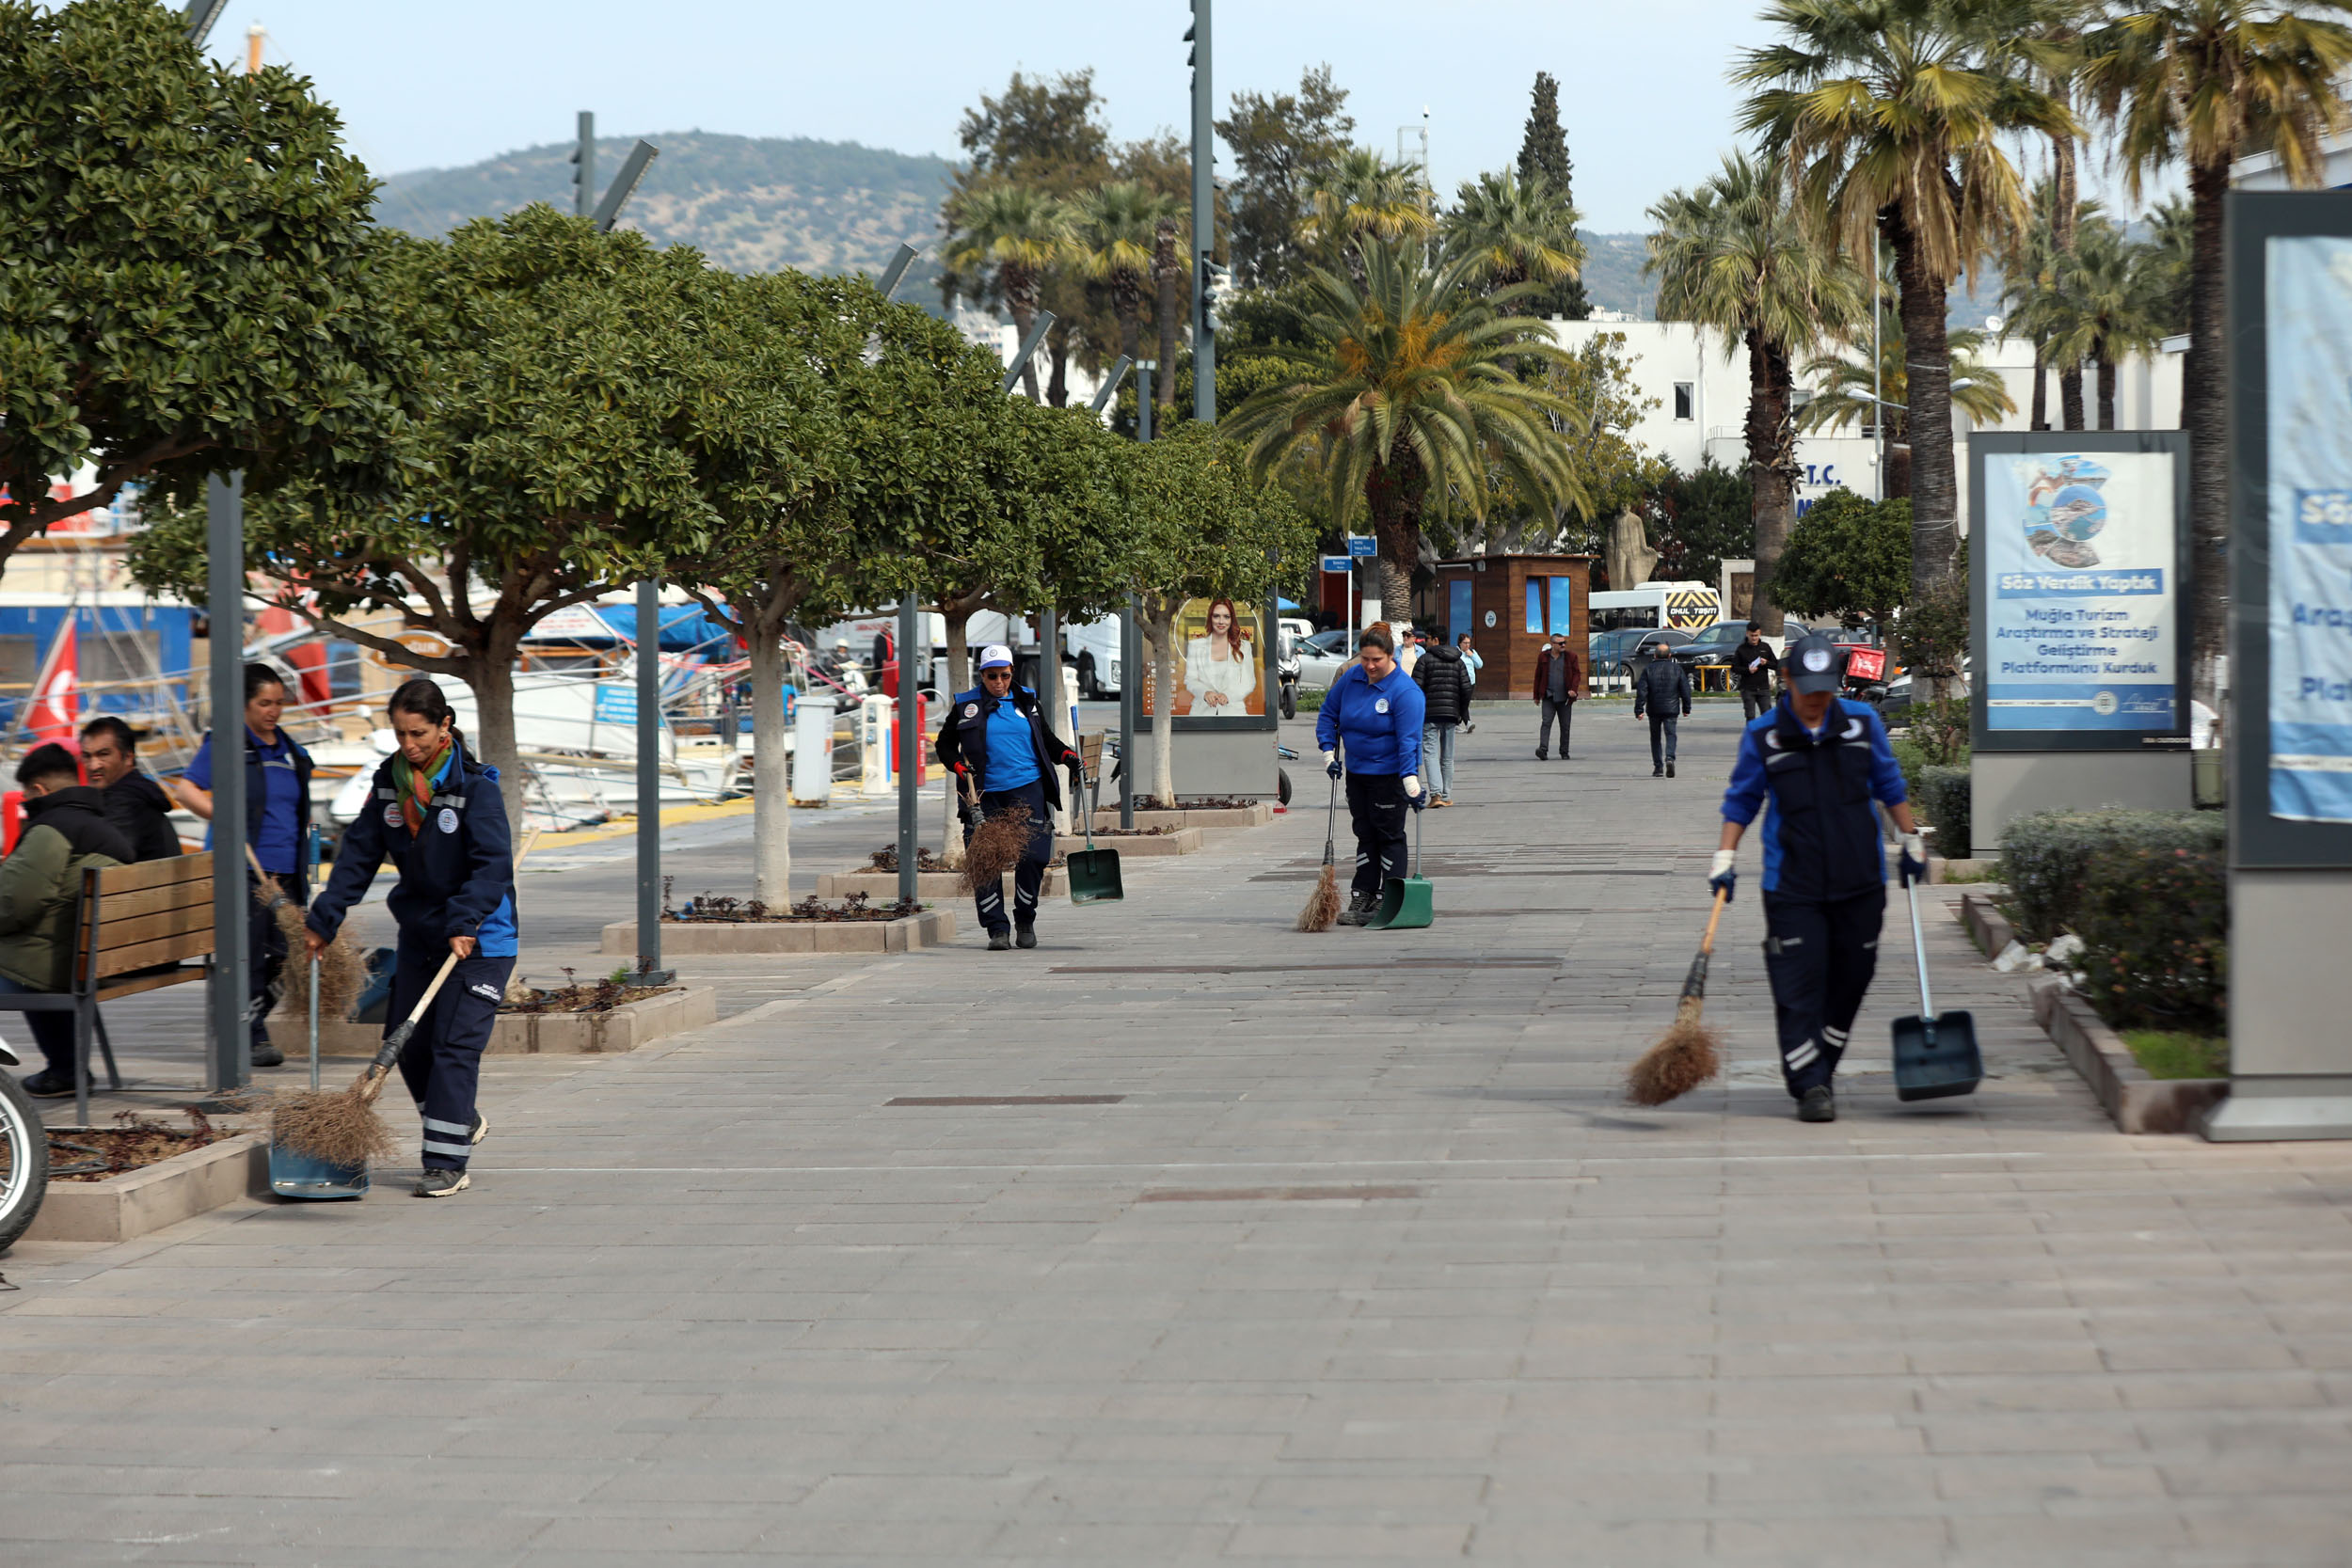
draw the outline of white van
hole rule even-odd
[[[1121,620],[1115,616],[1093,624],[1066,626],[1061,632],[1065,663],[1074,667],[1077,694],[1086,701],[1113,700],[1120,695],[1122,675]]]
[[[1588,632],[1595,634],[1622,629],[1673,627],[1695,632],[1711,626],[1721,620],[1719,591],[1709,584],[1685,581],[1647,582],[1628,590],[1590,594],[1588,600]]]

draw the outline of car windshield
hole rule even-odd
[[[1350,637],[1350,633],[1343,629],[1334,629],[1319,633],[1307,640],[1306,646],[1321,653],[1333,653],[1341,651]]]

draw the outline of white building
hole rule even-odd
[[[1689,473],[1708,459],[1738,472],[1746,461],[1744,424],[1749,393],[1748,356],[1744,344],[1734,341],[1726,356],[1723,335],[1683,322],[1596,321],[1551,323],[1554,339],[1565,350],[1579,351],[1601,335],[1619,335],[1637,396],[1649,406],[1628,436]],[[1864,428],[1851,425],[1800,436],[1796,455],[1801,470],[1797,493],[1799,511],[1840,486],[1874,499],[1881,494],[1873,439]],[[2154,356],[2136,356],[2119,368],[2116,415],[2119,429],[2174,429],[2180,426],[2181,377],[2186,340],[2169,340]],[[2013,414],[1980,427],[1955,409],[1953,431],[1961,443],[1973,429],[2021,431],[2029,429],[2033,372],[2033,346],[2026,340],[1998,338],[1988,346],[1982,360],[2004,382],[2016,406]],[[2048,420],[2059,420],[2058,375],[2048,371]],[[2086,413],[2096,420],[2096,373],[2086,369]],[[1959,477],[1962,527],[1967,516],[1967,476],[1963,460]],[[1799,394],[1819,388],[1801,373],[1806,356],[1799,356]]]

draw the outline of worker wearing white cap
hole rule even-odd
[[[1009,919],[999,879],[976,887],[976,907],[991,950],[1034,947],[1037,909],[1053,846],[1052,810],[1062,803],[1056,768],[1079,767],[1079,755],[1047,727],[1036,693],[1014,680],[1012,652],[1003,644],[990,644],[981,651],[978,686],[954,697],[934,745],[937,757],[960,781],[968,777],[977,785],[982,820],[1020,809],[1026,810],[1033,831],[1026,849],[1014,869],[1015,896]]]

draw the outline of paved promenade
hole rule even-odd
[[[1130,863],[1124,905],[1047,909],[1037,951],[986,954],[971,926],[944,951],[723,972],[771,993],[710,1031],[612,1059],[498,1058],[474,1190],[452,1201],[238,1207],[119,1248],[21,1245],[0,1299],[0,1562],[381,1565],[1407,1562],[2066,1565],[2345,1564],[2352,1547],[2352,1148],[2121,1137],[2029,1022],[2020,985],[1979,963],[1938,898],[1927,932],[1942,1004],[1976,1008],[1994,1076],[1972,1100],[1899,1107],[1885,1069],[1888,1018],[1916,1007],[1899,902],[1834,1126],[1797,1125],[1773,1070],[1752,850],[1719,950],[1709,1011],[1731,1040],[1728,1079],[1656,1113],[1620,1103],[1621,1068],[1664,1024],[1704,915],[1704,877],[1738,709],[1710,704],[1684,725],[1683,778],[1656,782],[1625,705],[1585,704],[1571,763],[1534,760],[1532,710],[1481,710],[1453,808],[1425,818],[1439,921],[1421,934],[1291,932],[1322,847],[1321,811],[1300,811],[1180,862]],[[546,908],[574,873],[548,872],[526,889]]]

